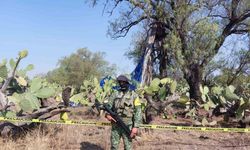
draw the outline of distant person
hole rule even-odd
[[[116,124],[114,119],[108,114],[104,116],[112,123],[111,138],[111,150],[118,150],[121,138],[123,138],[124,144],[124,149],[127,150],[131,150],[132,148],[132,139],[133,137],[134,139],[138,132],[139,124],[141,124],[142,118],[141,109],[141,105],[140,100],[138,96],[135,92],[130,90],[129,87],[130,85],[129,80],[126,76],[122,75],[121,75],[116,78],[119,85],[118,91],[115,92],[110,98],[108,103],[112,111],[118,114],[118,115],[129,128],[131,130],[131,134],[130,135],[126,134],[126,133],[123,128],[122,128]]]

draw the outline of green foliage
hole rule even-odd
[[[181,95],[181,96],[178,102],[181,104],[188,104],[188,103],[190,100],[188,96],[186,95]]]
[[[40,98],[45,99],[43,98],[48,98],[54,96],[56,92],[56,86],[47,82],[45,79],[42,79],[38,77],[36,78],[34,78],[30,83],[30,87],[27,91],[31,93],[37,97]]]
[[[9,62],[11,68],[13,71],[16,65],[16,62],[12,57]]]
[[[174,80],[170,78],[164,78],[160,80],[159,78],[154,78],[150,84],[149,86],[145,86],[143,90],[144,90],[146,94],[156,97],[160,100],[162,101],[166,99],[166,97],[174,93],[175,93],[177,85],[177,82]]]
[[[160,80],[161,79],[156,78],[155,77],[147,88],[147,86],[144,88],[146,93],[150,95],[153,95],[159,92],[160,90],[162,94],[164,90],[163,90],[164,88],[166,93],[167,92],[166,89],[167,91],[166,87],[167,85],[170,89],[169,93],[170,91],[170,93],[174,93],[176,89],[177,83],[176,81],[169,78],[164,78]]]
[[[27,72],[33,70],[34,69],[34,65],[32,64],[28,64],[30,65],[26,66],[26,68],[17,70],[17,73],[16,73],[18,76],[27,77]]]
[[[106,79],[103,87],[101,87],[99,82],[97,78],[94,78],[90,80],[85,80],[84,79],[83,84],[81,87],[81,92],[77,94],[72,96],[70,99],[72,101],[76,103],[77,104],[79,103],[84,105],[88,105],[94,103],[95,99],[96,100],[100,102],[104,102],[103,101],[109,98],[114,91],[113,88],[116,85],[115,80],[111,79],[111,80]]]
[[[3,111],[5,112],[0,112],[0,117],[14,118],[16,117],[16,113],[12,111]]]
[[[26,50],[22,50],[24,51],[20,51],[19,54],[18,54],[21,59],[22,59],[28,56],[28,51]]]
[[[95,77],[99,78],[107,75],[112,75],[114,72],[115,68],[114,66],[110,66],[108,62],[104,60],[104,53],[99,52],[95,53],[93,53],[84,47],[83,49],[79,49],[76,53],[74,53],[69,56],[63,58],[58,62],[59,66],[58,68],[48,73],[47,76],[48,81],[53,82],[59,83],[61,85],[71,85],[75,87],[79,90],[81,85],[84,80],[87,80],[92,78]]]
[[[231,108],[228,108],[228,106],[234,105],[240,103],[240,105],[235,109],[238,109],[234,113],[238,119],[242,118],[244,116],[244,112],[249,108],[249,97],[247,98],[236,95],[235,90],[236,89],[234,86],[230,85],[231,86],[227,86],[224,88],[219,86],[213,87],[209,91],[208,87],[201,87],[202,96],[203,98],[204,104],[203,104],[200,106],[205,108],[204,109],[208,111],[212,108],[214,108],[217,106],[219,106],[227,110]]]
[[[31,112],[35,110],[38,110],[41,106],[41,104],[38,98],[34,95],[30,93],[23,93],[25,94],[20,94],[19,96],[20,100],[20,104],[19,102],[21,109],[25,112]]]
[[[74,102],[75,104],[79,104],[88,105],[89,103],[88,104],[88,99],[86,99],[86,95],[83,95],[86,93],[78,93],[80,94],[73,95],[70,99],[70,101]]]
[[[21,103],[20,94],[15,93],[13,94],[12,95],[7,97],[10,102],[14,103],[15,107],[15,111],[18,112],[22,111],[21,110],[20,101]]]
[[[54,95],[55,94],[55,90],[49,87],[45,87],[41,89],[40,89],[33,94],[39,98],[43,98],[41,99],[45,98],[48,98]]]
[[[102,102],[111,96],[111,95],[114,91],[113,88],[116,84],[115,80],[111,80],[113,79],[109,80],[105,80],[105,83],[103,88],[102,88],[98,85],[97,84],[99,84],[99,81],[96,85],[96,90],[95,88],[96,96],[97,100],[101,102]]]
[[[250,108],[249,102],[249,98],[245,99],[245,98],[240,96],[235,93],[237,90],[234,86],[230,85],[225,87],[220,86],[216,86],[209,88],[205,85],[204,87],[200,86],[200,90],[202,94],[202,103],[201,104],[197,103],[199,105],[196,107],[189,107],[190,103],[189,104],[190,99],[186,95],[182,95],[179,101],[179,103],[186,104],[186,110],[190,110],[186,113],[186,117],[189,117],[195,120],[195,125],[209,126],[213,126],[217,124],[217,121],[213,120],[212,121],[210,117],[208,120],[205,116],[198,116],[198,114],[197,110],[199,109],[203,109],[207,111],[207,113],[212,112],[213,109],[222,109],[228,111],[226,114],[229,113],[237,119],[242,119],[245,114],[245,111]],[[232,112],[232,107],[233,109],[234,112]]]
[[[202,78],[205,70],[208,63],[215,58],[222,46],[227,46],[225,40],[228,39],[233,42],[233,38],[226,38],[235,34],[242,37],[248,34],[249,28],[249,17],[247,13],[249,7],[249,3],[247,0],[239,1],[213,1],[209,0],[189,1],[151,1],[147,0],[141,1],[131,0],[126,3],[121,3],[114,1],[106,1],[104,8],[110,10],[107,12],[113,12],[113,7],[105,7],[108,6],[115,6],[115,8],[124,8],[120,6],[126,5],[126,9],[120,9],[119,14],[120,14],[117,18],[110,22],[110,27],[107,33],[113,38],[119,38],[127,35],[131,27],[138,25],[143,24],[141,33],[138,34],[134,40],[134,48],[127,53],[130,58],[134,58],[135,62],[139,61],[145,50],[151,43],[147,43],[151,34],[155,34],[156,40],[154,44],[155,48],[152,53],[152,59],[154,66],[156,76],[165,71],[167,72],[169,77],[175,77],[176,74],[180,72],[179,77],[183,77],[188,81],[192,98],[200,99],[200,94],[197,90]],[[194,74],[199,74],[197,81],[192,78]],[[148,93],[152,94],[152,89],[148,88]],[[170,71],[171,66],[175,66],[172,72]],[[96,5],[97,1],[93,0],[93,4]],[[247,46],[248,39],[244,38]],[[157,26],[156,33],[153,29]],[[234,75],[228,78],[234,79]],[[232,73],[237,72],[237,70],[230,72]],[[238,62],[236,66],[241,66]],[[229,47],[228,48],[227,53],[230,51]],[[163,66],[167,63],[167,67]],[[238,84],[236,80],[234,84]],[[239,47],[237,45],[234,49]]]
[[[7,78],[8,73],[7,66],[6,67],[7,61],[5,60],[4,59],[0,65],[0,77],[2,80]]]
[[[27,86],[27,82],[23,77],[19,76],[15,77],[15,78],[17,82],[20,86]]]
[[[51,84],[44,79],[38,77],[31,80],[28,80],[26,76],[26,72],[33,69],[33,65],[29,65],[24,69],[18,69],[17,71],[19,75],[14,77],[13,83],[11,84],[9,89],[13,88],[15,92],[8,92],[8,97],[9,102],[13,102],[15,105],[15,110],[9,111],[1,111],[0,116],[13,117],[18,113],[30,113],[40,108],[41,104],[40,100],[52,97],[56,98],[61,96],[62,87],[55,83]],[[241,85],[235,86],[232,85],[228,86],[215,86],[211,87],[203,86],[205,87],[200,86],[200,90],[202,94],[202,103],[198,106],[208,111],[218,106],[225,108],[227,108],[229,104],[235,104],[240,102],[240,105],[235,112],[234,112],[237,118],[241,118],[245,115],[245,111],[249,109],[250,85],[244,78]],[[162,78],[164,79],[154,78],[150,85],[143,88],[138,88],[136,91],[142,98],[144,94],[150,95],[156,101],[164,101],[169,96],[177,92],[182,94],[178,103],[189,106],[191,102],[189,98],[188,88],[186,83],[180,83],[170,78]],[[85,80],[79,80],[80,87],[79,90],[72,90],[72,96],[70,100],[78,104],[88,105],[96,100],[102,102],[110,97],[114,91],[113,88],[116,84],[115,80],[105,80],[104,88],[100,87],[97,74],[97,78],[90,77]],[[194,119],[197,125],[210,126],[214,125],[218,122],[209,120],[206,117],[198,118],[196,108],[186,107],[190,111],[185,115]],[[2,79],[6,79],[8,72],[17,66],[17,62],[12,59],[9,62],[11,69],[7,69],[7,62],[5,59],[0,65],[0,76]],[[85,60],[90,57],[87,52],[79,50],[79,53],[82,57],[86,55],[83,60],[89,61],[93,63],[95,57]],[[61,66],[60,69],[69,71],[72,68],[65,66]],[[67,62],[62,64],[75,65],[75,63],[69,64],[71,59],[70,58]],[[142,102],[143,109],[145,109],[147,103]],[[25,54],[19,55],[24,58]],[[77,58],[78,56],[73,55],[73,58]],[[92,69],[90,72],[94,74]],[[21,90],[17,90],[17,88],[21,88]],[[81,70],[79,67],[74,67],[77,68]]]
[[[3,116],[13,116],[17,113],[23,112],[23,113],[27,112],[30,113],[40,108],[41,106],[41,99],[57,96],[58,94],[59,93],[55,91],[62,89],[57,85],[48,83],[46,80],[39,78],[33,78],[35,79],[29,81],[27,77],[26,73],[34,68],[35,67],[31,64],[29,65],[23,69],[18,69],[18,66],[20,62],[23,58],[27,57],[28,53],[29,52],[25,50],[19,52],[19,56],[17,60],[15,61],[14,59],[10,59],[9,63],[10,69],[7,68],[7,60],[5,60],[1,63],[0,68],[1,77],[2,81],[7,79],[7,75],[9,74],[13,74],[12,72],[15,71],[13,78],[8,86],[5,93],[9,102],[15,103],[15,107],[10,110],[12,111],[1,112]],[[10,73],[7,71],[13,71]]]
[[[21,93],[24,92],[28,83],[27,78],[28,80],[27,73],[27,72],[32,70],[35,67],[31,64],[30,64],[24,69],[20,69],[18,68],[19,64],[23,58],[27,57],[28,53],[29,52],[25,50],[19,52],[19,56],[16,60],[12,59],[11,58],[8,65],[7,62],[8,62],[7,60],[3,60],[3,61],[0,65],[0,82],[2,82],[5,80],[7,80],[8,76],[12,75],[14,71],[14,75],[12,80],[11,80],[7,88],[6,93],[9,95],[13,94],[15,92]],[[9,67],[11,68],[8,68]]]
[[[224,90],[224,94],[223,92],[225,98],[230,101],[237,100],[240,98],[234,93],[235,89],[235,87],[231,85],[225,88],[227,89]]]
[[[16,107],[16,111],[18,112],[22,110],[24,112],[31,112],[40,108],[41,106],[40,98],[41,99],[43,99],[56,96],[57,95],[56,91],[58,90],[58,86],[46,82],[46,80],[39,78],[35,78],[29,82],[29,87],[26,86],[25,88],[27,88],[25,92],[19,93],[14,93],[13,95],[9,96],[8,97],[9,101],[10,101],[14,103]]]
[[[40,78],[34,78],[30,83],[30,90],[33,94],[36,90],[37,92],[42,86],[42,79]]]

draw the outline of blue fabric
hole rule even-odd
[[[102,80],[101,78],[100,85],[103,89],[105,82],[105,80],[111,80],[112,79],[111,76],[108,76],[104,77]]]
[[[135,86],[137,85],[131,84],[130,84],[129,88],[131,91],[135,91],[137,87]]]
[[[134,80],[138,82],[141,82],[142,78],[143,65],[144,59],[144,55],[140,60],[138,64],[134,70],[131,74],[131,80]]]
[[[130,75],[131,75],[131,80],[130,84],[129,89],[133,91],[136,90],[137,87],[136,84],[141,82],[142,78],[143,65],[144,61],[144,55],[143,55],[138,64],[134,70]],[[105,85],[105,80],[111,80],[112,78],[111,76],[107,76],[103,78],[100,82],[100,85],[103,89],[104,83]],[[113,89],[115,90],[119,90],[120,87],[118,86],[114,86]]]

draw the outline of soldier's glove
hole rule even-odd
[[[111,115],[107,114],[105,114],[105,119],[106,117],[108,121],[112,122],[116,122],[116,121]]]
[[[137,135],[138,129],[139,128],[134,128],[136,127],[132,128],[131,132],[130,137],[133,138]]]

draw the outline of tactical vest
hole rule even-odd
[[[133,92],[126,92],[124,95],[122,92],[118,92],[114,98],[112,109],[115,112],[121,117],[124,118],[131,118],[133,117],[134,109],[134,101],[136,97],[136,94]]]

